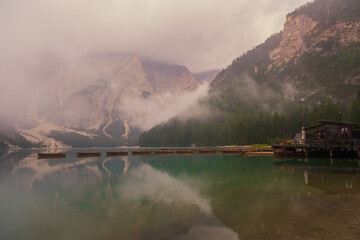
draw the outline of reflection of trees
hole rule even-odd
[[[336,239],[340,236],[345,236],[349,239],[356,238],[360,224],[355,209],[359,209],[360,196],[354,194],[346,206],[343,198],[338,195],[324,195],[324,192],[304,184],[304,172],[290,166],[282,169],[273,165],[272,158],[262,157],[221,156],[220,155],[203,157],[194,156],[184,157],[174,157],[173,161],[165,161],[153,159],[146,161],[153,166],[174,176],[187,176],[189,182],[196,186],[201,186],[201,193],[210,200],[212,209],[216,217],[225,225],[237,233],[240,239],[320,239],[325,237],[329,239]],[[309,182],[311,183],[311,172],[309,172]],[[354,188],[354,181],[351,187]]]
[[[12,168],[12,175],[16,178],[22,178],[20,181],[27,191],[32,191],[35,180],[41,181],[44,177],[56,178],[54,176],[63,175],[68,176],[72,171],[72,169],[78,166],[88,164],[94,160],[90,158],[80,160],[76,162],[71,162],[55,164],[51,164],[50,160],[41,160],[31,156],[24,158]],[[96,176],[100,178],[98,169],[91,166],[86,166],[87,169],[92,170],[98,175]],[[21,170],[25,170],[30,171],[29,174],[23,174],[25,173],[17,174],[17,172]],[[59,180],[58,183],[59,184],[63,183],[63,181],[59,181],[62,179],[53,179],[55,180]],[[52,176],[50,175],[55,174]]]

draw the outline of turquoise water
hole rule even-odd
[[[331,161],[327,159],[299,160],[275,160],[271,157],[247,157],[235,155],[186,155],[105,157],[105,149],[91,151],[102,151],[102,158],[76,158],[76,150],[68,151],[66,159],[37,159],[35,150],[24,150],[0,153],[0,239],[182,239],[356,239],[360,239],[360,177],[359,162],[355,160],[338,159]]]

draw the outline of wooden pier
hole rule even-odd
[[[183,155],[187,155],[196,153],[200,155],[201,154],[219,154],[217,153],[226,154],[240,155],[253,156],[270,156],[273,154],[272,150],[247,149],[235,148],[197,148],[199,149],[193,148],[164,148],[162,149],[152,149],[140,150],[142,149],[127,151],[106,151],[106,157],[124,156],[153,155],[170,155],[174,154]],[[38,159],[53,158],[65,158],[67,153],[38,153]],[[88,157],[101,157],[102,153],[100,152],[76,152],[77,158]]]
[[[319,121],[319,124],[311,127],[303,128],[301,138],[290,140],[272,140],[272,147],[274,150],[274,155],[276,156],[293,157],[291,156],[308,157],[356,157],[360,158],[360,123],[345,122],[341,122],[341,114],[339,117],[339,121]]]

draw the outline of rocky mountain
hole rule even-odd
[[[20,138],[23,147],[33,146],[62,147],[75,146],[79,147],[100,146],[116,146],[128,144],[136,144],[137,137],[146,127],[139,120],[142,111],[150,115],[152,106],[159,108],[166,106],[167,102],[189,92],[194,92],[198,85],[194,78],[186,67],[177,65],[148,60],[142,60],[136,53],[124,54],[103,53],[90,55],[69,62],[52,53],[41,54],[35,77],[37,82],[39,99],[37,103],[26,107],[14,124],[1,124],[0,136],[4,145],[16,145]],[[145,115],[142,121],[147,120]]]
[[[157,62],[147,60],[143,60],[141,63],[145,74],[149,82],[154,90],[156,94],[162,94],[167,92],[171,94],[178,94],[186,90],[193,91],[197,86],[196,82],[193,76],[185,66],[173,65]]]
[[[213,113],[204,118],[188,118],[185,122],[180,115],[145,132],[140,137],[140,146],[190,146],[194,144],[201,146],[238,145],[258,143],[271,143],[271,139],[280,138],[293,138],[296,133],[300,132],[302,127],[316,124],[318,120],[325,119],[336,120],[338,112],[342,112],[343,120],[359,122],[360,116],[360,0],[315,0],[299,8],[287,15],[283,30],[270,36],[265,42],[244,53],[237,58],[227,67],[219,73],[211,83],[209,96],[201,102],[203,109],[208,109]]]
[[[356,95],[357,87],[360,83],[360,2],[356,0],[337,1],[333,0],[318,0],[301,7],[288,15],[282,32],[273,35],[262,44],[245,53],[233,61],[227,68],[223,70],[211,84],[213,91],[224,90],[230,87],[238,86],[247,92],[246,88],[249,84],[249,77],[259,87],[260,91],[266,89],[292,100],[298,100],[315,103],[327,98],[337,101],[349,100]]]
[[[194,73],[192,74],[197,82],[197,83],[201,84],[205,82],[212,81],[217,75],[220,71],[221,70],[210,70],[212,71],[200,72]]]

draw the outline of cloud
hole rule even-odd
[[[282,29],[286,14],[307,1],[303,0],[295,0],[291,1],[279,0],[266,1],[262,0],[231,0],[227,1],[215,0],[204,1],[196,0],[100,0],[31,0],[27,1],[13,0],[2,0],[0,4],[0,27],[2,34],[0,41],[0,50],[2,57],[11,58],[18,58],[30,57],[42,50],[51,50],[72,55],[81,55],[94,51],[108,50],[121,51],[135,51],[144,56],[186,65],[193,71],[205,70],[224,67],[240,54],[265,40],[271,34]]]
[[[36,106],[43,111],[51,109],[55,101],[53,90],[44,89],[44,81],[51,81],[52,62],[38,62],[43,59],[42,54],[51,53],[62,57],[60,64],[73,65],[74,61],[94,52],[138,52],[142,57],[186,65],[192,72],[223,68],[243,52],[260,43],[271,34],[280,30],[285,20],[286,14],[307,1],[303,0],[286,1],[282,0],[230,0],[226,1],[216,0],[201,1],[197,0],[75,0],[1,0],[0,5],[0,27],[1,31],[0,50],[0,120],[7,119],[15,122],[22,118],[37,118],[32,106]],[[137,99],[126,99],[122,106],[133,106],[130,116],[135,124],[145,129],[183,111],[206,92],[206,85],[195,92],[176,98],[148,99],[142,102]],[[198,107],[193,105],[193,111],[188,114],[195,117]],[[206,116],[207,109],[203,109],[202,115]],[[160,103],[167,100],[167,107]],[[20,111],[24,116],[17,116]]]
[[[142,130],[147,130],[159,123],[164,122],[174,116],[180,116],[184,119],[192,117],[207,117],[209,110],[205,107],[197,105],[199,100],[207,95],[209,87],[209,82],[206,82],[201,85],[193,92],[185,92],[179,95],[173,95],[169,94],[159,95],[145,99],[140,97],[129,97],[122,99],[119,109],[123,118],[128,119],[130,124],[139,128]]]
[[[119,191],[121,192],[121,199],[137,203],[143,199],[149,199],[156,202],[191,204],[197,205],[202,212],[208,215],[212,215],[212,210],[209,201],[201,196],[200,194],[177,179],[174,178],[164,172],[159,171],[146,164],[144,164],[130,172],[129,177],[124,184],[119,187]]]

